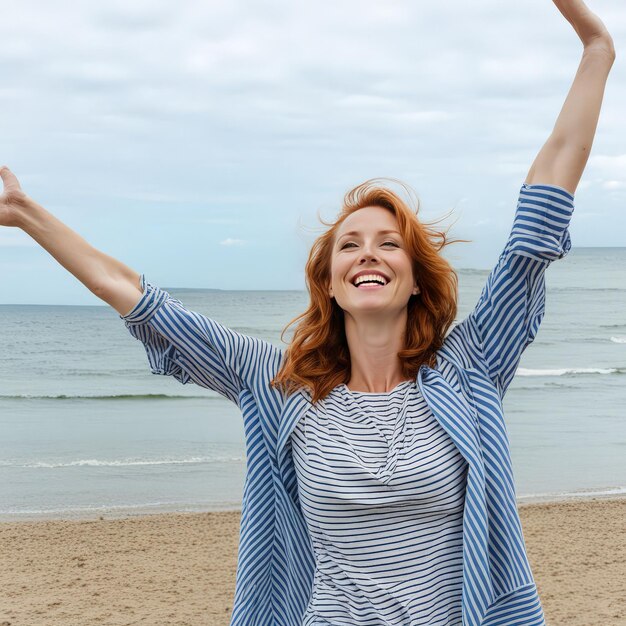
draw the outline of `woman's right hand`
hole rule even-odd
[[[20,184],[16,176],[10,171],[8,167],[4,166],[0,168],[0,175],[3,185],[3,191],[0,197],[0,226],[18,227],[20,211],[24,209],[32,201],[22,190]]]

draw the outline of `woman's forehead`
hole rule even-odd
[[[343,222],[338,230],[338,237],[351,231],[357,231],[370,232],[385,228],[397,230],[398,226],[397,220],[394,214],[390,211],[381,207],[373,206],[359,209],[348,216]]]

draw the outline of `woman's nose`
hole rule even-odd
[[[373,249],[369,249],[366,245],[362,251],[359,261],[362,262],[367,260],[376,259],[377,259],[377,255]]]

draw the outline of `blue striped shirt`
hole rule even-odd
[[[510,234],[472,312],[450,330],[432,368],[422,365],[415,381],[431,411],[468,464],[463,521],[463,553],[462,618],[464,626],[545,626],[544,615],[527,557],[516,501],[509,442],[501,402],[512,380],[524,349],[534,340],[545,311],[545,270],[551,262],[566,256],[571,246],[568,227],[574,208],[574,196],[560,186],[523,183],[521,187]],[[243,496],[235,597],[230,626],[300,626],[312,593],[315,565],[313,548],[299,499],[297,479],[290,436],[299,420],[315,414],[310,392],[304,388],[288,396],[268,384],[280,368],[283,353],[278,347],[228,328],[207,317],[188,310],[166,292],[146,282],[142,274],[142,299],[123,319],[130,333],[144,344],[152,372],[210,388],[236,403],[242,412],[246,442],[247,469]]]
[[[303,626],[326,626],[339,623],[377,626],[382,623],[392,626],[461,626],[463,512],[467,464],[449,436],[432,414],[414,382],[403,381],[388,393],[351,392],[344,383],[332,390],[311,415],[299,420],[291,436],[301,506],[311,537],[316,560],[312,597],[304,617]]]

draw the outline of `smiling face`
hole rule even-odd
[[[329,294],[344,311],[353,315],[359,312],[396,311],[406,308],[410,296],[420,292],[413,278],[412,261],[404,245],[396,217],[391,211],[377,206],[370,206],[359,209],[348,216],[338,229],[333,247],[331,265],[331,282],[329,286]],[[370,274],[382,273],[388,279],[384,286],[369,283],[358,287],[353,284],[355,277],[363,272]]]

